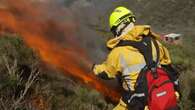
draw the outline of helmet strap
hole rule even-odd
[[[112,27],[111,32],[113,33],[115,37],[119,37],[122,33],[125,28],[131,23],[135,23],[136,20],[135,17],[128,17],[130,18],[126,19],[117,26]]]
[[[123,30],[121,34],[122,35],[126,34],[134,28],[134,23],[132,22],[126,26]]]
[[[128,26],[129,22],[122,22],[116,29],[116,35],[117,33],[116,37],[120,36],[125,28]]]

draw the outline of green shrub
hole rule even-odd
[[[97,91],[86,88],[77,83],[73,80],[64,76],[63,74],[48,68],[42,68],[40,65],[40,60],[33,50],[27,46],[25,44],[18,36],[8,34],[0,37],[0,106],[1,110],[60,110],[77,110],[75,109],[82,110],[107,110],[112,108],[112,105],[106,103],[103,97]]]
[[[16,35],[7,34],[5,35],[0,37],[0,107],[4,110],[13,110],[11,109],[18,110],[25,110],[26,107],[22,104],[20,103],[24,103],[26,100],[27,102],[26,98],[30,97],[30,94],[32,87],[36,80],[39,73],[38,68],[37,70],[38,62],[39,62],[38,57],[34,54],[33,50],[27,47],[22,40],[17,37]]]

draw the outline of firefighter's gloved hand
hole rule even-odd
[[[104,65],[98,64],[94,64],[91,66],[91,70],[95,73],[93,74],[98,75],[103,72],[105,68],[104,69]]]
[[[110,78],[109,78],[105,71],[102,70],[100,66],[102,65],[93,64],[92,69],[92,70],[96,76],[102,79],[107,80],[112,79]]]

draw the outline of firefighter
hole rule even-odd
[[[106,61],[101,64],[95,64],[93,67],[93,72],[99,77],[105,79],[110,79],[115,78],[118,76],[127,78],[126,82],[122,81],[120,83],[125,92],[130,90],[133,91],[135,90],[134,85],[135,87],[136,80],[140,71],[146,64],[143,55],[138,52],[134,47],[128,46],[117,46],[121,40],[141,41],[143,35],[144,36],[148,36],[149,34],[154,37],[157,41],[161,38],[161,37],[151,31],[151,29],[149,25],[135,25],[135,20],[136,22],[135,16],[132,12],[132,11],[124,7],[119,7],[115,8],[114,10],[111,14],[109,20],[111,32],[113,33],[114,37],[107,41],[107,47],[111,50],[108,56],[107,57]],[[167,49],[159,42],[158,43],[160,51],[160,65],[168,68],[173,74],[173,76],[177,76],[177,72],[171,67],[171,60]],[[118,104],[113,110],[128,110],[127,105],[124,97],[121,97],[121,98]],[[177,77],[174,77],[173,81],[174,80],[177,86]],[[154,50],[153,55],[154,57],[157,56]],[[145,110],[147,109],[147,106],[145,106]],[[144,106],[143,109],[144,110]]]

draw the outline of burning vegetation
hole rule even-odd
[[[116,102],[119,98],[119,93],[112,88],[108,85],[95,77],[92,73],[89,72],[91,63],[86,55],[84,50],[80,48],[78,42],[76,42],[75,35],[76,24],[72,22],[68,22],[64,20],[60,21],[61,20],[54,19],[47,14],[47,7],[45,4],[35,5],[29,1],[23,0],[18,0],[17,2],[14,0],[5,0],[1,3],[4,4],[4,8],[0,8],[0,18],[1,33],[8,32],[19,34],[26,43],[29,46],[34,49],[38,52],[41,59],[44,63],[48,64],[57,69],[63,71],[64,75],[71,77],[86,85],[96,89],[105,96],[111,98],[112,101]],[[60,11],[65,12],[60,9],[59,13],[63,15]]]

